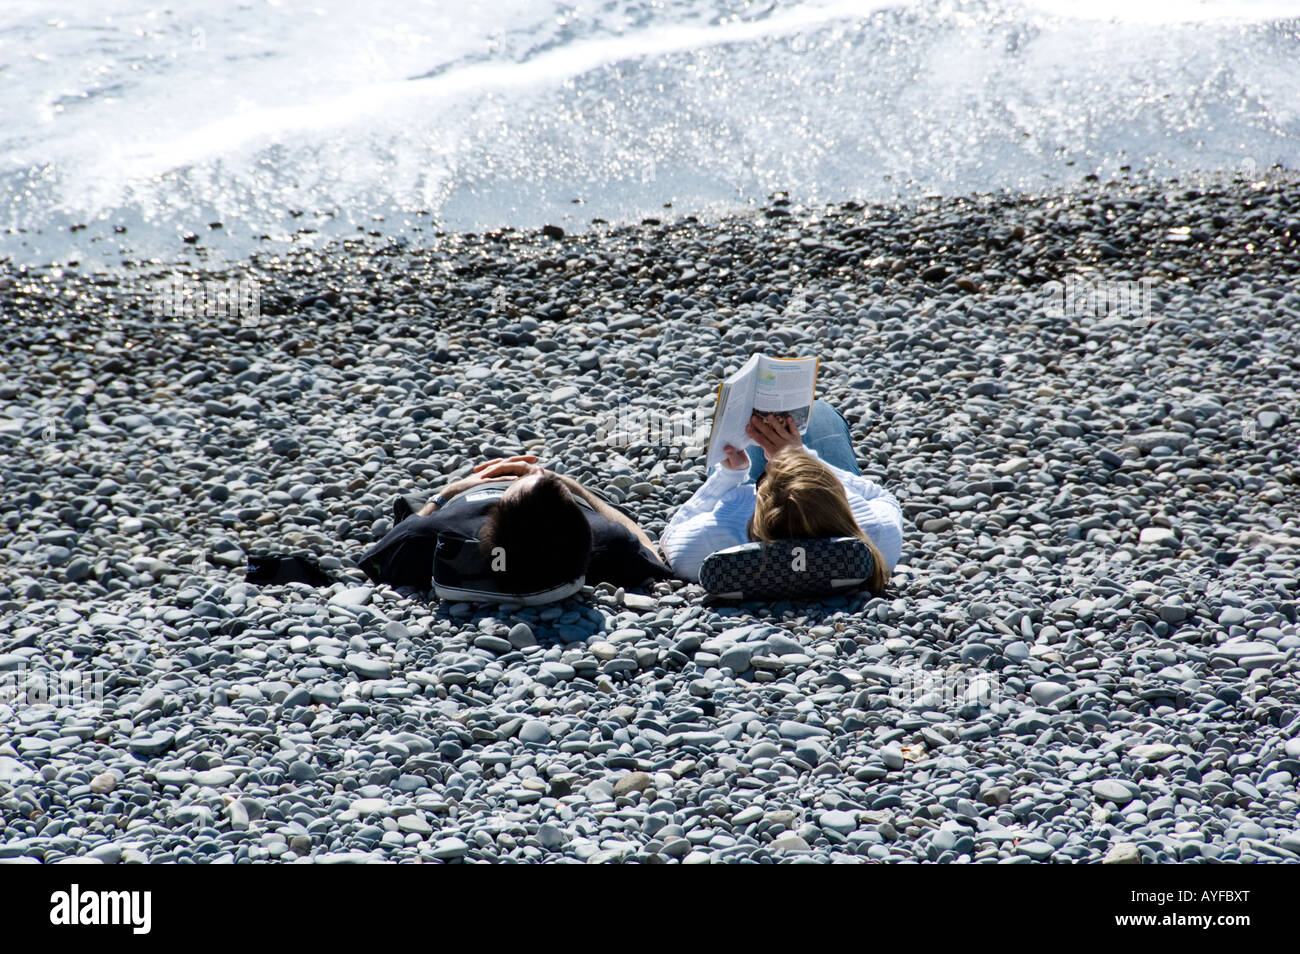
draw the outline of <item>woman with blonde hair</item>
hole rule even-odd
[[[695,495],[673,515],[661,538],[661,546],[671,568],[684,578],[697,580],[703,560],[711,553],[747,542],[856,536],[872,549],[874,572],[867,589],[879,595],[884,590],[901,555],[902,517],[897,498],[862,475],[852,450],[847,422],[835,409],[821,401],[815,401],[804,437],[788,416],[753,415],[746,431],[759,445],[748,453],[727,445],[725,460],[718,464]]]

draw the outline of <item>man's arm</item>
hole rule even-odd
[[[474,483],[471,477],[465,480],[454,482],[446,486],[436,494],[422,507],[417,516],[428,516],[440,509],[443,505],[453,497],[467,489]]]
[[[440,509],[440,499],[444,504],[453,494],[448,494],[446,488],[440,493],[435,495],[420,509],[416,515],[421,517],[428,516]]]
[[[537,459],[535,455],[518,455],[508,458],[497,458],[475,466],[471,475],[448,484],[423,506],[416,516],[427,516],[435,512],[445,503],[458,494],[484,483],[494,482],[505,479],[515,479],[528,473]]]
[[[638,524],[616,509],[611,506],[597,495],[589,491],[573,478],[563,475],[557,475],[571,492],[589,503],[596,512],[609,521],[619,524],[627,529],[652,553],[659,554],[655,544]]]
[[[438,510],[437,496],[448,500],[456,495],[482,483],[503,479],[515,479],[541,470],[535,466],[536,457],[532,455],[520,455],[506,459],[498,459],[477,465],[470,476],[449,484],[420,510],[418,516],[427,516]],[[640,543],[652,553],[659,555],[656,545],[637,524],[572,478],[560,474],[556,474],[571,492],[586,501],[601,516],[628,529]]]

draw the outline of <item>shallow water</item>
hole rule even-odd
[[[240,4],[203,0],[169,8],[142,0],[99,0],[88,15],[85,3],[11,0],[0,8],[0,256],[20,262],[180,257],[187,232],[215,258],[374,231],[418,241],[435,229],[588,225],[593,217],[616,221],[744,208],[780,190],[810,202],[1042,187],[1131,167],[1165,176],[1216,169],[1261,174],[1275,162],[1295,168],[1300,158],[1300,3],[904,3],[778,0],[763,3],[510,0],[488,2],[285,0]]]

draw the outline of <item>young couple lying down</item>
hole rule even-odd
[[[866,588],[882,593],[900,556],[903,520],[897,499],[860,473],[844,417],[823,401],[815,401],[804,436],[785,418],[753,415],[745,431],[758,445],[745,451],[727,445],[725,458],[669,522],[658,547],[627,510],[617,507],[573,479],[545,469],[530,455],[480,463],[471,476],[454,482],[399,522],[360,562],[373,581],[428,590],[439,535],[452,534],[475,541],[509,593],[534,592],[585,576],[587,582],[631,587],[674,576],[698,581],[702,562],[710,553],[750,541],[856,536],[871,548],[875,570]]]

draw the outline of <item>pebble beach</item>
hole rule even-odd
[[[1300,178],[1277,171],[1256,177],[1092,181],[1049,191],[804,207],[777,196],[750,213],[615,225],[442,234],[423,247],[382,239],[253,258],[231,266],[9,267],[0,279],[0,471],[0,863],[880,863],[1292,863],[1300,861],[1300,519],[1300,252]],[[612,432],[623,411],[706,421],[719,381],[754,353],[821,357],[817,394],[846,414],[864,472],[900,499],[907,535],[889,593],[809,603],[719,605],[682,580],[632,592],[600,585],[553,607],[470,606],[368,584],[355,559],[390,528],[395,495],[435,491],[486,458],[527,452],[624,504],[654,536],[705,478],[700,435]],[[254,283],[258,314],[188,315],[157,306],[159,281]],[[312,553],[335,582],[326,587],[244,583],[249,555]]]

